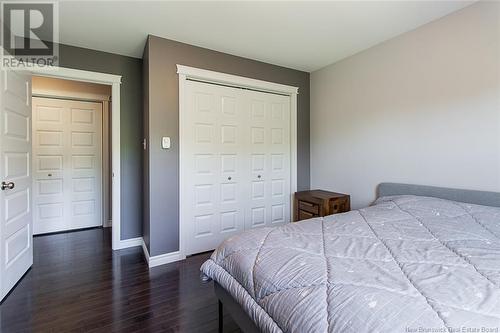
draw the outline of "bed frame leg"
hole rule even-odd
[[[219,333],[223,333],[223,305],[221,301],[219,299],[218,302],[218,331]]]

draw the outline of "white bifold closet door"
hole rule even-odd
[[[33,98],[33,172],[34,184],[33,188],[34,228],[34,234],[38,234],[98,226],[102,225],[102,163],[101,159],[102,139],[102,103],[46,98]]]
[[[181,204],[186,255],[212,250],[228,237],[252,228],[277,225],[290,222],[290,98],[286,96],[192,81],[187,81],[186,86],[186,112],[182,116],[182,161],[183,171]]]

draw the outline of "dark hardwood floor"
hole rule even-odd
[[[184,261],[148,269],[140,247],[133,248],[112,252],[111,247],[111,229],[92,229],[83,231],[43,236],[34,238],[34,264],[22,280],[0,306],[0,333],[23,332],[217,332],[218,322],[218,311],[212,283],[205,284],[200,281],[199,266],[208,258],[209,254],[193,256]],[[224,319],[224,332],[239,332],[237,325],[227,314]]]

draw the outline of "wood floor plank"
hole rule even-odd
[[[140,247],[115,251],[111,251],[111,230],[106,228],[34,237],[34,263],[32,268],[0,306],[0,332],[16,333],[21,332],[207,332],[217,332],[218,324],[217,304],[212,283],[201,283],[199,269],[209,254],[193,256],[183,261],[149,269],[145,261]],[[225,315],[225,332],[241,332],[229,315]]]

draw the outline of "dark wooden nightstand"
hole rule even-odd
[[[296,192],[294,198],[294,221],[298,221],[316,217],[321,217],[333,214],[347,212],[350,210],[350,196],[346,194],[332,192],[321,190],[310,190],[308,191],[304,191]]]

